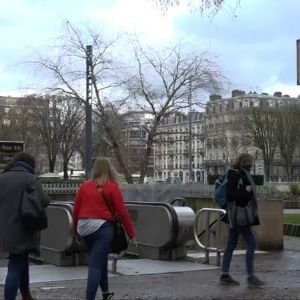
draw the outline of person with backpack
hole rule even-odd
[[[34,207],[43,207],[42,212],[43,223],[47,224],[47,218],[44,213],[50,201],[35,173],[35,168],[36,164],[35,159],[31,154],[24,152],[19,152],[12,158],[4,168],[0,175],[0,249],[4,252],[9,254],[8,259],[7,273],[5,281],[4,292],[4,300],[15,300],[19,289],[20,291],[22,300],[35,300],[30,291],[29,255],[38,253],[40,249],[40,233],[41,229],[32,230],[25,226],[24,220],[21,213],[21,208],[24,203],[24,195],[28,190],[33,191],[39,191],[38,194],[33,194],[30,203],[34,203]],[[36,220],[27,219],[26,225],[31,220],[33,227],[37,224]],[[27,205],[27,212],[31,211],[32,207]]]
[[[253,164],[253,159],[251,155],[247,153],[242,153],[237,157],[232,169],[229,169],[227,174],[226,191],[226,203],[224,206],[227,212],[225,220],[230,226],[227,244],[224,254],[222,268],[222,274],[220,278],[220,283],[224,285],[239,285],[239,282],[233,279],[229,274],[230,265],[234,249],[235,249],[240,235],[243,237],[246,245],[246,257],[247,281],[249,286],[258,287],[263,286],[265,283],[254,274],[254,257],[256,246],[256,239],[252,231],[251,226],[260,224],[259,219],[257,206],[256,189],[255,184],[250,173],[251,168]]]

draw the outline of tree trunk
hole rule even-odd
[[[63,165],[63,167],[64,179],[68,179],[69,178],[68,171],[68,161],[69,163],[68,159],[64,158]]]
[[[266,181],[269,181],[270,180],[271,170],[271,164],[270,160],[266,159],[264,159],[264,170]]]
[[[133,179],[126,165],[120,152],[120,150],[117,144],[114,144],[113,147],[114,153],[117,160],[120,166],[121,170],[122,173],[124,174],[126,182],[129,184],[133,184]]]
[[[109,126],[105,126],[105,130],[111,142],[112,140],[112,146],[114,153],[115,156],[118,162],[122,173],[124,174],[126,182],[129,184],[133,184],[133,179],[130,172],[129,171],[124,160],[117,141],[116,142],[112,131],[112,130]]]
[[[55,159],[51,158],[49,158],[49,172],[52,172],[50,173],[54,172],[55,166]]]
[[[139,181],[140,184],[142,184],[144,183],[144,179],[146,175],[148,166],[149,164],[149,160],[152,150],[152,143],[150,146],[148,145],[144,156],[143,159],[141,166],[141,171]]]

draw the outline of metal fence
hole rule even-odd
[[[122,185],[121,187],[124,198],[127,201],[144,201],[149,202],[154,201],[165,202],[170,201],[176,197],[213,197],[214,191],[214,185],[202,184],[160,184],[144,185],[146,184]],[[289,183],[267,183],[262,186],[257,186],[257,193],[259,198],[275,198],[277,199],[285,196],[288,192]],[[44,188],[48,194],[75,194],[78,189],[81,182],[50,182],[48,183],[43,183]]]
[[[49,182],[45,183],[42,183],[44,190],[49,194],[75,194],[79,187],[81,183],[82,182]]]

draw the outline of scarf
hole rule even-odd
[[[21,167],[27,171],[28,172],[32,174],[35,174],[35,172],[32,166],[26,162],[24,161],[17,161],[16,164],[16,166]]]

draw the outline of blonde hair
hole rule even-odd
[[[107,181],[111,180],[115,181],[117,180],[118,174],[112,164],[110,160],[107,158],[101,157],[103,158],[98,158],[95,162],[92,170],[92,174],[93,180],[95,180],[96,181],[98,185],[104,185]]]
[[[253,163],[253,159],[252,155],[251,155],[247,153],[241,153],[236,159],[233,165],[233,167],[238,168],[244,167],[246,164],[251,163],[251,164]]]

